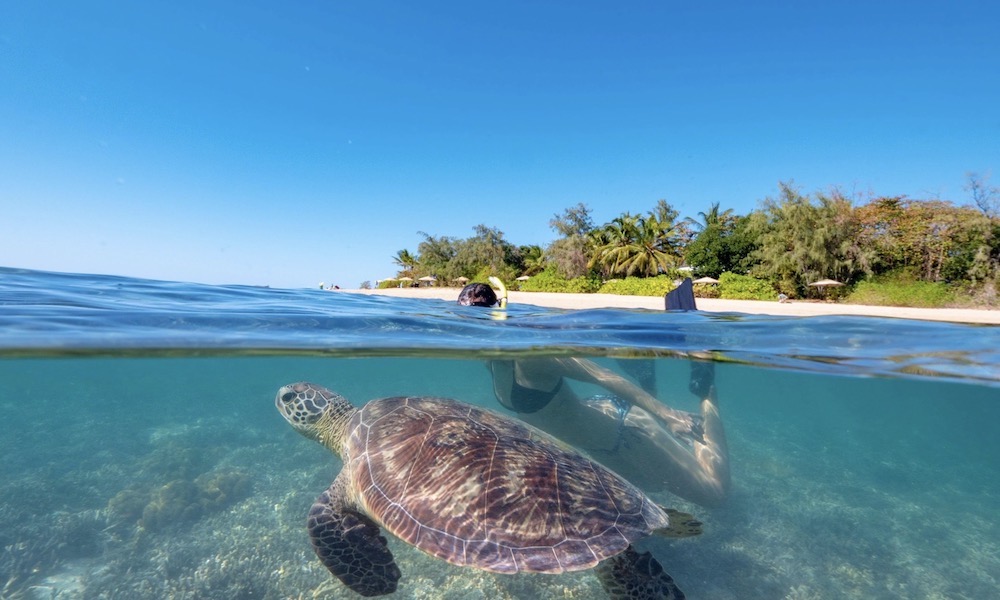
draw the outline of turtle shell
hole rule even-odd
[[[469,566],[500,573],[529,572],[559,573],[589,568],[604,559],[624,551],[631,542],[669,524],[668,516],[639,490],[625,480],[540,431],[517,420],[493,412],[448,399],[420,397],[373,400],[351,418],[344,450],[344,468],[355,503],[394,535],[428,553],[456,565]]]

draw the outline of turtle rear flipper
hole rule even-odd
[[[684,600],[685,596],[655,558],[648,551],[640,554],[630,545],[624,552],[607,559],[598,564],[596,571],[602,585],[612,600]]]
[[[330,487],[314,503],[309,513],[307,524],[313,547],[324,566],[343,583],[356,592],[366,597],[389,594],[395,591],[401,574],[377,524],[368,517],[346,506],[342,501],[344,484],[339,476]]]

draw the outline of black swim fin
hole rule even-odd
[[[679,286],[665,295],[665,310],[697,310],[693,289],[692,279],[686,277]]]

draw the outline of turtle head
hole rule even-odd
[[[340,443],[346,422],[356,409],[342,396],[321,386],[305,382],[300,382],[283,386],[278,391],[275,398],[275,405],[284,418],[300,433],[306,437],[316,440],[332,449]]]

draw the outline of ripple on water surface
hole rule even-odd
[[[306,511],[342,466],[326,449],[295,434],[273,407],[278,386],[300,379],[331,386],[358,406],[373,398],[409,394],[451,397],[499,410],[485,358],[584,355],[606,368],[629,373],[615,357],[636,356],[655,377],[656,397],[683,411],[699,410],[690,388],[691,354],[716,359],[714,381],[729,448],[733,489],[721,507],[700,506],[664,490],[649,491],[657,502],[692,513],[705,523],[701,537],[645,543],[690,598],[992,598],[1000,572],[1000,464],[999,328],[857,317],[787,318],[629,310],[564,311],[513,305],[505,320],[493,320],[490,312],[441,301],[390,299],[306,290],[222,287],[0,269],[0,412],[0,454],[0,596],[19,598],[353,598],[313,557],[304,525]],[[591,574],[501,576],[455,568],[390,539],[404,577],[395,598],[601,598],[601,587]],[[566,384],[582,397],[601,392],[574,381]],[[614,437],[616,453],[633,450],[625,436]]]

